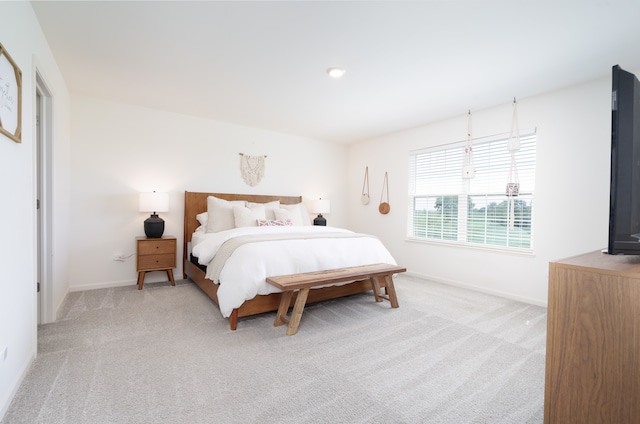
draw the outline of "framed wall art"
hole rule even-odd
[[[22,76],[21,71],[8,53],[0,43],[0,134],[3,134],[18,143],[21,143],[22,127]]]

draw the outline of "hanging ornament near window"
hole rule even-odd
[[[514,198],[519,195],[519,181],[516,158],[515,156],[520,147],[519,130],[516,107],[516,99],[514,98],[513,106],[512,125],[510,134],[507,145],[511,158],[510,166],[506,188],[506,194],[509,199],[509,225],[510,229],[514,229],[515,225],[515,203]]]
[[[511,152],[511,161],[507,185],[506,186],[506,194],[509,199],[509,225],[511,229],[514,229],[515,223],[515,205],[514,198],[519,195],[519,183],[516,160],[515,157],[515,152]]]
[[[518,174],[517,165],[515,157],[515,153],[511,153],[511,160],[506,189],[506,195],[509,197],[515,197],[519,195],[519,181]]]
[[[368,205],[370,201],[369,186],[368,169],[368,165],[365,170],[365,172],[363,186],[361,198],[361,203],[364,205]]]
[[[515,96],[513,102],[512,123],[510,136],[508,142],[508,151],[513,152],[520,150],[520,136],[518,119],[517,114],[517,104]]]
[[[464,157],[462,171],[462,179],[474,179],[476,170],[473,159],[472,134],[471,123],[471,114],[469,109],[468,116],[468,122],[467,139],[465,148],[464,153]]]
[[[379,212],[384,215],[389,213],[390,211],[389,197],[388,182],[388,174],[386,171],[384,177],[383,188],[381,198],[379,206]],[[386,190],[386,201],[384,201],[385,193]]]
[[[241,168],[241,174],[245,183],[252,187],[259,184],[264,175],[265,169],[265,158],[268,156],[250,156],[242,153],[238,153],[241,157],[240,170]]]

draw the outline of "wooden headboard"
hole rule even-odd
[[[244,200],[256,203],[265,203],[278,200],[283,204],[294,204],[302,202],[302,196],[282,196],[262,195],[240,194],[218,193],[191,192],[185,191],[184,221],[183,256],[185,259],[188,255],[187,244],[191,239],[192,235],[196,228],[200,225],[196,218],[197,214],[207,211],[207,197],[212,196],[229,201],[234,200]]]

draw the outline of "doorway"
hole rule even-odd
[[[37,269],[36,274],[37,282],[36,286],[37,294],[37,323],[42,324],[55,321],[53,302],[52,273],[52,215],[51,211],[52,199],[52,99],[51,93],[40,73],[36,70],[36,115],[35,119],[36,127],[36,195],[37,223],[36,227],[37,237]]]

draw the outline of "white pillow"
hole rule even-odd
[[[310,217],[310,215],[306,206],[304,202],[300,203],[300,210],[302,215],[302,219],[303,225],[307,225],[311,226],[312,225],[312,221]]]
[[[288,205],[284,204],[280,205],[280,208],[290,211],[295,217],[292,218],[294,225],[300,226],[303,225],[311,225],[311,221],[305,205],[304,203],[298,203],[296,204]]]
[[[282,208],[274,211],[276,219],[282,221],[286,220],[290,220],[293,226],[303,226],[302,222],[301,217],[298,210],[290,210]]]
[[[281,201],[277,200],[275,201],[264,203],[259,203],[247,202],[247,207],[252,207],[256,205],[260,205],[264,206],[265,210],[266,219],[270,220],[274,220],[275,218],[274,210],[279,209],[280,207],[280,202]]]
[[[197,213],[196,218],[200,224],[202,226],[206,228],[208,221],[208,212],[204,212],[199,214],[198,215]]]
[[[234,205],[233,210],[235,225],[236,228],[243,227],[252,227],[258,226],[258,220],[266,220],[265,213],[265,207],[261,205],[256,205],[250,208],[244,206]]]
[[[235,228],[235,220],[233,212],[233,206],[244,206],[246,202],[241,200],[235,201],[228,201],[211,196],[207,197],[208,214],[207,231],[208,233],[221,231]]]

